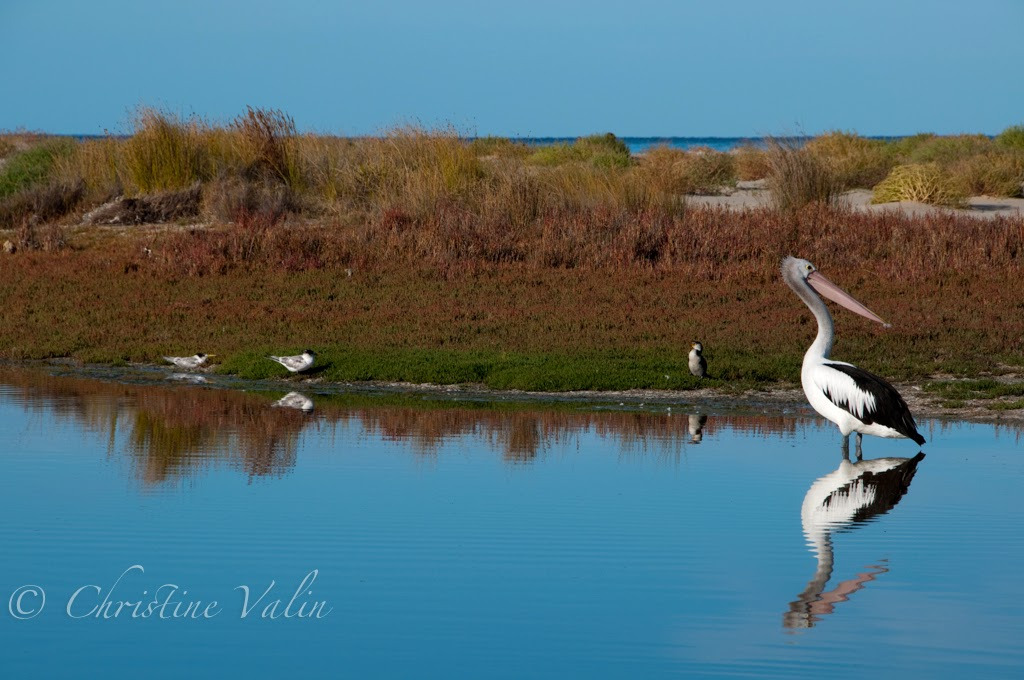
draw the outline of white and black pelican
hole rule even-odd
[[[288,356],[269,356],[270,359],[279,363],[292,373],[300,373],[312,367],[316,358],[316,354],[313,350],[307,349],[300,355]]]
[[[707,376],[707,363],[706,358],[702,355],[703,347],[701,342],[694,342],[688,356],[688,366],[691,373],[696,377],[703,378]]]
[[[882,319],[818,272],[815,266],[807,260],[787,256],[781,266],[782,277],[813,313],[818,323],[818,335],[804,356],[801,374],[803,388],[809,402],[818,413],[838,426],[843,436],[843,448],[848,448],[850,432],[857,432],[857,450],[859,454],[863,434],[892,438],[910,438],[920,446],[925,442],[905,401],[893,386],[882,378],[848,363],[830,360],[834,334],[833,320],[819,293],[848,309],[888,327]]]
[[[165,356],[162,358],[166,361],[180,368],[193,370],[203,365],[207,360],[209,356],[215,356],[199,353],[192,356],[187,357]]]

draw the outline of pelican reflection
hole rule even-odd
[[[784,615],[784,627],[793,629],[813,627],[823,616],[831,613],[837,603],[842,602],[888,568],[884,564],[876,565],[850,579],[842,581],[826,593],[825,588],[832,575],[834,563],[832,536],[835,532],[854,527],[888,511],[896,505],[908,490],[919,463],[926,455],[919,453],[912,458],[883,458],[851,462],[845,454],[838,469],[816,480],[805,495],[801,511],[803,531],[817,558],[817,568],[813,577]]]

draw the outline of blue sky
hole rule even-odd
[[[452,124],[466,133],[545,136],[611,131],[621,135],[725,136],[849,129],[866,134],[993,132],[1023,121],[1024,3],[1016,0],[947,1],[870,0],[859,2],[733,0],[729,2],[633,0],[629,2],[526,0],[496,4],[463,0],[353,2],[238,0],[91,0],[0,0],[0,42],[7,56],[0,105],[0,129],[22,127],[62,133],[92,133],[123,129],[132,109],[143,103],[226,121],[250,105],[284,109],[302,129],[365,135],[400,123]]]

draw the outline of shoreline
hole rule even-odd
[[[737,410],[762,412],[780,407],[792,415],[819,417],[808,404],[801,388],[793,383],[771,383],[738,391],[712,387],[701,387],[689,390],[634,389],[624,390],[579,390],[556,392],[491,388],[475,383],[445,384],[387,381],[328,381],[321,378],[298,377],[251,379],[229,374],[219,374],[209,369],[186,373],[161,365],[137,363],[121,367],[59,359],[46,361],[0,362],[0,370],[41,371],[52,376],[167,387],[186,386],[244,392],[302,392],[309,396],[359,395],[371,398],[393,396],[432,398],[441,401],[499,404],[564,404],[607,409],[651,411],[679,407],[683,413],[688,408],[713,415]],[[960,406],[943,405],[941,395],[928,393],[928,386],[943,383],[943,378],[921,382],[893,382],[917,419],[952,420],[983,423],[1024,423],[1024,408],[992,409],[987,406],[997,402],[991,399],[965,400]]]

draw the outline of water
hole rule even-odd
[[[836,432],[801,410],[668,404],[484,403],[456,395],[441,401],[421,395],[307,392],[314,410],[271,406],[286,395],[278,388],[244,392],[175,383],[156,371],[121,376],[121,382],[0,369],[0,483],[4,556],[0,582],[0,673],[4,677],[187,676],[329,674],[350,677],[659,677],[670,676],[845,677],[1018,677],[1024,668],[1021,564],[1024,466],[1019,430],[984,424],[925,422],[926,459],[910,442],[867,440],[866,458],[901,457],[903,461],[841,463]],[[170,604],[142,617],[156,590]],[[270,591],[244,618],[244,585],[253,601]],[[284,617],[286,605],[305,578],[295,603]]]
[[[704,147],[723,152],[730,151],[745,145],[764,146],[767,138],[762,136],[744,137],[697,137],[675,136],[652,136],[646,137],[627,136],[619,138],[628,146],[631,153],[636,154],[654,146],[667,146],[684,150],[700,147]],[[557,143],[573,143],[579,137],[572,136],[568,137],[512,137],[517,141],[534,146],[549,145]],[[781,136],[777,139],[784,139],[798,145],[811,138],[807,136]],[[887,141],[894,141],[905,138],[903,135],[889,136],[865,136],[866,138]],[[78,141],[104,138],[104,135],[70,135]],[[120,139],[125,139],[128,135],[114,135]]]

